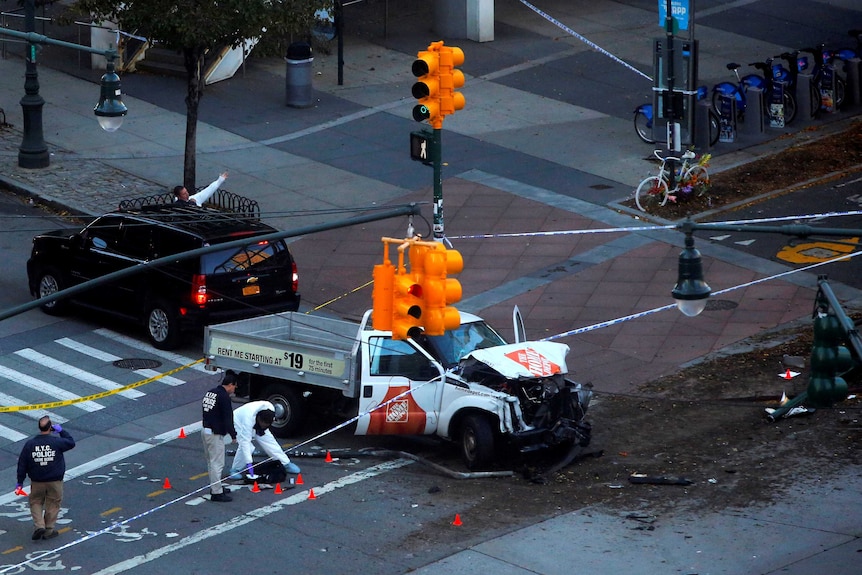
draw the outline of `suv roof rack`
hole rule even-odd
[[[238,234],[245,235],[249,234],[254,235],[275,231],[272,227],[262,221],[257,217],[235,212],[217,210],[208,206],[204,207],[177,205],[173,203],[144,205],[136,209],[127,209],[120,212],[131,216],[135,216],[167,226],[186,231],[194,234],[209,241],[219,238],[226,238]]]
[[[214,208],[220,211],[241,215],[251,220],[260,220],[260,209],[257,201],[220,188],[203,206]],[[151,207],[166,206],[172,206],[174,202],[174,195],[170,192],[160,194],[150,195],[121,201],[119,205],[119,211],[148,211]]]

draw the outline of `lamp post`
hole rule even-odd
[[[101,94],[100,99],[94,110],[100,125],[106,131],[113,132],[119,128],[127,111],[121,97],[120,80],[114,69],[114,61],[118,56],[116,49],[104,50],[53,39],[46,36],[35,33],[35,0],[25,0],[24,32],[4,28],[0,28],[0,35],[9,36],[27,40],[26,49],[25,94],[20,101],[23,114],[23,139],[19,150],[18,163],[21,168],[36,169],[48,167],[50,163],[50,158],[44,138],[42,109],[45,102],[39,93],[39,86],[37,64],[37,44],[46,44],[60,46],[102,55],[107,59],[107,69],[101,80]]]
[[[812,354],[812,372],[816,366],[820,374],[812,373],[807,390],[789,402],[770,413],[769,418],[775,420],[789,412],[792,408],[808,400],[819,405],[827,405],[846,398],[847,387],[839,375],[862,362],[862,339],[852,320],[847,316],[825,277],[820,275],[814,313],[815,327],[815,345]],[[711,291],[704,279],[700,254],[694,246],[693,232],[706,230],[726,232],[775,233],[802,238],[813,236],[834,237],[862,236],[862,229],[816,228],[807,225],[793,224],[778,226],[741,225],[714,223],[695,223],[689,219],[677,226],[685,235],[685,247],[679,257],[677,282],[671,292],[681,312],[689,316],[696,316],[704,310]],[[819,333],[827,333],[832,345],[818,345],[817,338]],[[849,344],[855,355],[855,361],[841,344],[842,339]]]

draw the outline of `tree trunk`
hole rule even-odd
[[[187,74],[187,94],[186,99],[187,113],[185,147],[183,181],[183,185],[193,194],[196,187],[196,133],[199,104],[204,91],[203,71],[205,50],[200,47],[183,49],[184,61]]]

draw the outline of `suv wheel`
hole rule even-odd
[[[177,348],[181,342],[181,338],[178,315],[172,306],[163,300],[156,300],[147,308],[146,321],[147,332],[150,341],[155,348],[159,349],[168,350]]]
[[[64,289],[64,286],[59,273],[56,269],[49,267],[41,271],[38,279],[37,290],[37,298],[41,299],[54,294]],[[60,315],[66,310],[66,303],[60,300],[56,300],[40,306],[44,313],[51,315]]]

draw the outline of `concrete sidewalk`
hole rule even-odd
[[[481,45],[459,41],[468,57],[467,107],[445,121],[445,232],[465,258],[463,310],[477,312],[509,335],[513,304],[522,309],[530,338],[559,337],[571,347],[576,379],[594,384],[597,394],[623,392],[769,329],[809,320],[816,287],[815,273],[798,273],[724,294],[716,306],[697,318],[686,318],[668,306],[683,238],[665,229],[630,229],[645,222],[618,207],[653,165],[643,160],[652,150],[635,137],[629,112],[648,96],[650,86],[607,64],[607,59],[511,0],[497,2],[497,41]],[[338,219],[382,204],[431,201],[431,170],[409,160],[406,134],[419,126],[410,119],[411,56],[435,37],[415,22],[403,21],[398,32],[377,43],[351,36],[346,42],[345,85],[336,84],[336,56],[317,55],[314,64],[315,107],[301,110],[284,107],[284,62],[252,60],[237,78],[207,87],[198,127],[197,184],[204,185],[225,169],[231,173],[225,188],[257,199],[268,222],[282,229]],[[422,569],[418,573],[483,572],[557,574],[581,568],[593,573],[857,573],[860,534],[860,469],[848,468],[846,477],[799,484],[796,495],[772,507],[699,514],[681,513],[659,518],[645,530],[643,521],[596,508],[582,509],[481,544]],[[93,215],[113,210],[122,199],[166,191],[181,180],[185,125],[183,80],[136,75],[122,77],[129,117],[113,135],[100,131],[92,114],[99,87],[93,83],[41,65],[39,72],[51,166],[43,171],[17,168],[20,141],[22,81],[0,84],[0,103],[13,127],[0,130],[0,182],[75,213]],[[355,318],[370,305],[371,268],[380,260],[380,236],[406,235],[407,222],[399,220],[315,235],[294,241],[304,305]],[[643,71],[650,68],[649,38],[659,35],[653,3],[600,1],[587,5],[556,0],[541,7]],[[753,30],[748,21],[737,19],[752,3],[728,2],[700,12],[701,78],[725,79],[724,62],[757,54],[772,55],[795,46],[779,43],[776,33],[747,36],[733,27]],[[844,127],[859,108],[826,119],[714,149],[713,167],[720,170]],[[698,243],[710,283],[716,291],[789,270],[786,265],[745,255],[718,242]],[[827,2],[840,27],[862,13],[850,0]],[[0,77],[23,79],[23,62],[14,58],[0,60]],[[832,287],[848,307],[862,307],[860,291],[839,284]],[[608,69],[599,87],[591,70]],[[804,27],[796,21],[785,26],[786,34]],[[427,236],[426,222],[415,221],[416,230]]]

